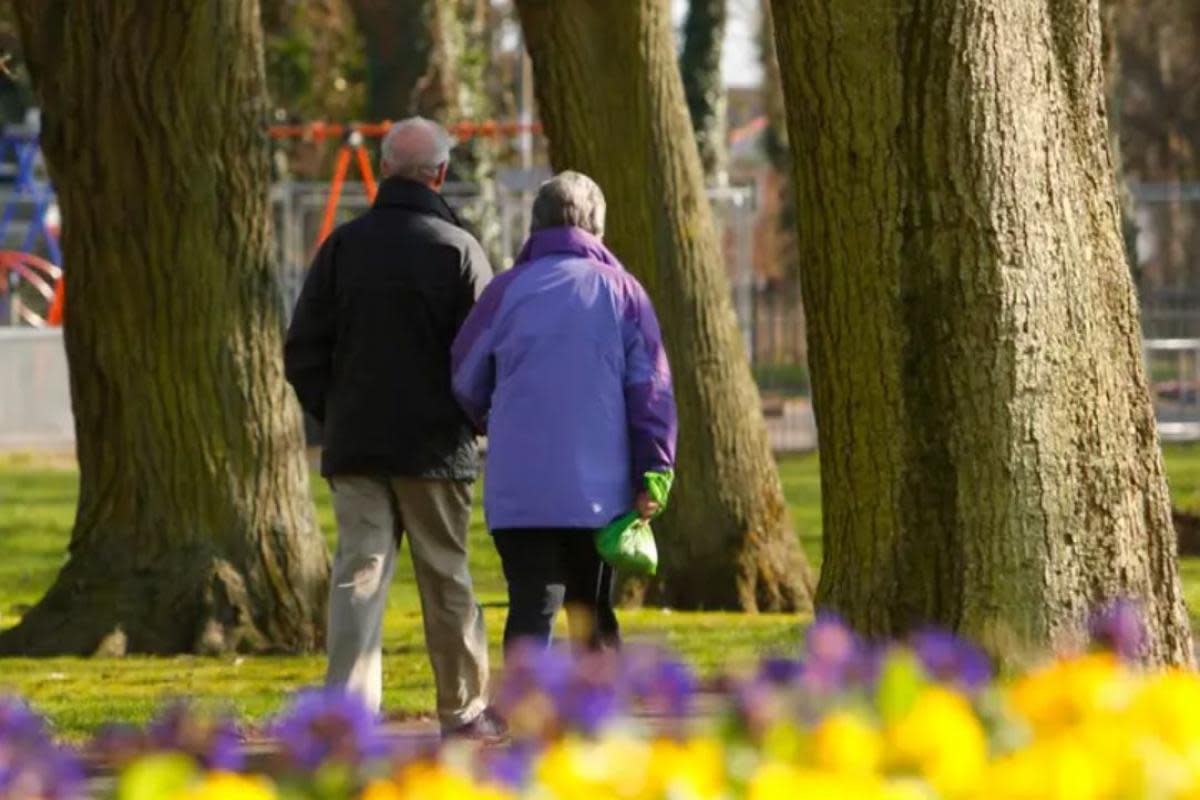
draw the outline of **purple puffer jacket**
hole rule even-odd
[[[464,411],[489,436],[484,505],[489,528],[598,528],[630,509],[643,472],[674,467],[677,422],[670,372],[656,315],[645,291],[598,239],[578,228],[560,226],[532,234],[514,268],[497,276],[483,293],[458,334],[452,350],[453,390]]]

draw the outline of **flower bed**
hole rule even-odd
[[[574,659],[559,651],[524,650],[511,655],[495,702],[510,724],[511,742],[491,749],[454,742],[439,748],[387,737],[359,704],[322,690],[303,694],[270,728],[276,748],[251,771],[236,728],[229,722],[174,705],[144,730],[112,729],[78,752],[53,743],[42,721],[16,700],[0,701],[0,797],[69,798],[108,793],[122,800],[258,798],[484,800],[680,800],[828,798],[1200,798],[1200,675],[1185,670],[1142,671],[1133,664],[1141,634],[1129,607],[1119,607],[1102,618],[1096,630],[1103,645],[1001,683],[992,680],[987,659],[972,645],[940,632],[925,632],[886,647],[863,642],[835,619],[821,616],[809,629],[802,659],[766,659],[752,676],[723,680],[715,693],[700,695],[689,667],[657,649],[630,647],[619,656],[592,655]],[[82,753],[114,765],[115,781],[110,790],[85,781]],[[717,702],[712,713],[695,714],[698,699]]]

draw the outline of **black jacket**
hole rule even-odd
[[[392,178],[382,182],[375,203],[364,215],[337,228],[321,247],[308,274],[286,338],[285,371],[304,409],[323,425],[322,475],[364,474],[469,480],[475,477],[477,461],[473,430],[451,394],[450,351],[453,338],[493,272],[479,243],[461,227],[453,212],[438,193],[418,183]]]

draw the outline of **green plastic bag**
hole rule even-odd
[[[595,543],[600,556],[615,568],[628,574],[639,575],[653,575],[657,572],[658,558],[657,549],[652,529],[648,520],[642,520],[635,510],[620,516],[595,533]],[[661,506],[655,516],[661,513],[666,507],[674,476],[673,470],[660,472],[648,472],[643,476],[647,494]]]

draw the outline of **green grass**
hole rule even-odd
[[[228,709],[248,720],[257,720],[278,710],[292,691],[321,682],[324,658],[317,656],[230,657],[0,659],[0,692],[17,692],[48,716],[61,736],[81,739],[108,721],[144,722],[170,697],[188,696],[206,705]],[[70,463],[48,464],[40,458],[9,456],[0,460],[0,609],[0,628],[11,626],[42,595],[63,563],[77,495],[77,473]],[[704,674],[712,674],[725,664],[750,661],[761,653],[794,648],[800,641],[802,618],[792,615],[761,615],[750,617],[720,613],[686,613],[649,609],[620,612],[626,637],[661,642],[687,657]],[[427,714],[433,707],[432,678],[424,647],[419,606],[407,548],[403,550],[391,590],[384,628],[386,711],[398,716]],[[500,665],[499,641],[504,621],[506,593],[498,559],[477,508],[471,525],[471,568],[480,602],[484,605],[493,665]],[[798,518],[807,529],[819,503],[814,458],[799,459],[789,470],[789,482],[797,485]],[[328,487],[322,480],[312,481],[320,528],[332,548],[335,528]]]
[[[188,696],[210,705],[231,709],[244,719],[257,720],[277,710],[293,690],[320,682],[324,664],[321,656],[298,657],[158,658],[90,659],[0,659],[0,691],[18,692],[49,717],[61,735],[77,740],[109,721],[145,722],[167,697]],[[71,464],[47,464],[45,460],[10,456],[0,460],[0,594],[0,628],[12,625],[49,585],[63,561],[77,494],[77,474]],[[764,653],[796,647],[805,618],[789,615],[744,616],[721,613],[686,613],[649,609],[620,612],[626,636],[660,641],[686,656],[705,675],[728,665],[747,662]],[[406,548],[390,595],[384,633],[386,710],[395,715],[425,715],[433,706],[432,680],[422,638],[419,608]],[[819,566],[821,530],[819,464],[815,454],[785,458],[780,468],[793,522],[810,565]],[[498,560],[477,510],[471,527],[471,566],[490,635],[493,664],[500,665],[499,635],[503,625],[505,592]],[[1165,451],[1174,502],[1182,508],[1200,511],[1200,447],[1172,446]],[[1182,567],[1189,608],[1200,612],[1200,559],[1185,559]],[[321,528],[332,545],[334,524],[327,485],[314,480],[314,494]]]

